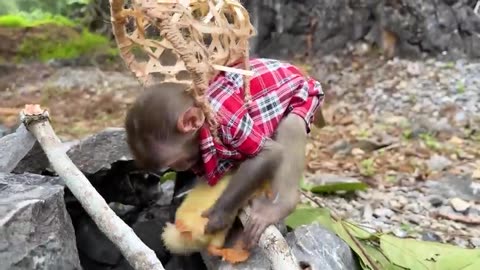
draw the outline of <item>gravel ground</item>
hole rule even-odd
[[[451,63],[432,60],[384,60],[380,58],[355,53],[323,57],[302,66],[321,81],[327,95],[323,112],[329,126],[313,130],[307,150],[308,156],[307,180],[327,178],[343,181],[347,178],[369,183],[370,189],[350,195],[315,196],[317,201],[335,211],[339,216],[356,221],[374,229],[394,232],[398,236],[409,236],[469,247],[480,247],[480,195],[476,194],[474,187],[480,185],[480,149],[480,64],[463,60]],[[78,138],[108,127],[122,125],[125,107],[132,102],[137,90],[137,83],[127,71],[101,71],[97,68],[83,67],[34,66],[38,73],[30,73],[31,67],[17,67],[0,80],[0,84],[5,91],[0,92],[0,107],[19,109],[27,102],[42,102],[53,112],[55,129],[67,138]],[[7,129],[15,122],[16,114],[1,116],[0,129]]]
[[[331,209],[342,218],[349,219],[373,229],[390,232],[398,236],[450,243],[464,247],[480,247],[480,195],[475,192],[480,183],[480,135],[480,63],[461,60],[454,62],[441,62],[430,59],[420,61],[395,59],[388,61],[376,58],[353,55],[327,56],[312,64],[310,71],[321,80],[327,93],[324,113],[330,126],[313,132],[309,150],[310,162],[306,177],[307,181],[316,182],[336,176],[340,182],[351,178],[371,184],[372,188],[349,195],[315,196],[317,202]]]

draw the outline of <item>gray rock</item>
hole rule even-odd
[[[385,208],[378,208],[374,210],[374,215],[378,217],[385,217],[389,218],[393,216],[395,214],[391,209]]]
[[[0,138],[0,153],[2,153],[0,156],[0,172],[5,172],[10,173],[25,156],[30,150],[33,146],[36,141],[35,137],[26,129],[24,125],[20,125],[17,130],[13,133]]]
[[[12,131],[12,130],[1,124],[0,125],[0,138],[13,132]]]
[[[104,265],[114,266],[119,262],[122,257],[122,255],[118,248],[101,232],[97,226],[88,216],[84,216],[81,220],[77,221],[76,226],[76,239],[79,252],[80,252],[91,260]]]
[[[431,195],[437,195],[444,198],[450,198],[457,197],[464,200],[469,201],[473,201],[480,200],[480,193],[476,192],[472,187],[473,180],[469,174],[461,175],[448,174],[439,179],[435,179],[426,181],[426,184],[428,188],[427,192]]]
[[[442,240],[440,236],[433,232],[427,231],[422,233],[422,240],[424,241],[441,242]]]
[[[457,198],[452,198],[449,202],[452,207],[456,212],[460,212],[465,213],[471,206],[471,204],[461,199]]]
[[[452,162],[447,158],[443,156],[437,155],[433,155],[426,163],[430,170],[435,171],[441,171],[443,170],[452,164]]]
[[[36,141],[31,149],[28,153],[18,164],[12,172],[19,174],[27,173],[42,174],[46,172],[54,173],[54,171],[50,164],[48,159],[40,144]],[[78,143],[78,141],[70,141],[62,143],[64,150],[67,151],[74,145]]]
[[[260,1],[246,0],[246,6],[250,11],[253,24],[258,26],[258,35],[254,40],[252,48],[253,52],[265,56],[272,56],[281,58],[306,53],[328,54],[338,49],[347,47],[351,42],[363,39],[371,43],[379,44],[381,40],[382,29],[387,29],[396,35],[398,39],[395,49],[396,54],[402,56],[418,57],[425,53],[451,59],[459,56],[480,57],[480,44],[478,35],[480,34],[480,18],[474,14],[472,1],[458,0],[453,0],[448,4],[441,0],[424,1],[418,0],[401,0],[393,4],[387,1],[377,0],[359,0],[355,1],[337,0],[297,1],[278,0],[274,1]],[[307,52],[307,43],[305,39],[309,36],[313,36],[311,51]]]
[[[475,248],[480,248],[480,237],[473,237],[475,238],[471,238],[470,241]]]
[[[19,174],[27,173],[42,174],[49,169],[50,164],[48,159],[45,153],[38,142],[35,143],[29,152],[25,156],[17,165],[12,172]]]
[[[358,264],[351,250],[347,244],[333,233],[318,224],[311,224],[302,226],[287,234],[285,238],[298,261],[302,265],[309,266],[311,270],[347,269],[351,270],[360,269]],[[264,256],[262,251],[257,248],[252,251],[252,255],[247,262],[237,264],[233,266],[225,263],[223,264],[217,259],[213,259],[209,257],[206,259],[207,265],[210,269],[270,269],[269,263],[268,259]]]
[[[420,205],[416,202],[414,202],[409,204],[404,207],[405,210],[408,211],[412,212],[416,214],[420,213],[420,210],[421,212]]]
[[[109,128],[84,139],[79,143],[72,147],[67,153],[77,167],[85,174],[93,174],[103,169],[110,169],[112,163],[121,160],[131,160],[132,158],[126,142],[126,134],[124,128]]]
[[[66,210],[63,195],[63,186],[59,185],[58,178],[46,177],[31,174],[17,175],[0,173],[0,270],[8,270],[39,269],[65,270],[81,269],[77,251],[74,231],[69,215]]]
[[[432,206],[437,207],[438,207],[444,204],[445,202],[445,200],[441,197],[437,195],[432,195],[428,197],[428,200]]]
[[[162,190],[162,195],[160,199],[156,202],[156,204],[162,206],[169,205],[171,202],[173,197],[174,189],[174,185],[175,185],[174,181],[166,181],[160,185],[160,189]]]
[[[400,228],[394,228],[392,232],[393,232],[394,235],[400,238],[404,238],[408,236],[408,233],[404,230]]]

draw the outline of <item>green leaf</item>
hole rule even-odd
[[[353,233],[348,230],[349,226],[345,226],[345,224],[343,221],[341,221],[334,223],[334,229],[338,236],[344,240],[357,255],[362,262],[362,269],[373,269],[377,270],[389,269],[380,264],[385,261],[384,259],[376,258],[370,254],[374,252],[373,251],[364,247],[366,245],[370,245],[373,249],[374,245],[374,241],[368,241],[357,239],[353,234]]]
[[[341,221],[350,234],[355,237],[359,239],[367,240],[378,239],[378,236],[367,231],[360,226],[347,221]]]
[[[364,190],[368,188],[367,184],[366,184],[362,182],[339,182],[337,183],[330,183],[319,185],[308,184],[304,184],[305,189],[314,193],[328,193],[340,191],[349,191]]]
[[[407,269],[396,265],[395,265],[391,262],[389,260],[379,249],[379,248],[363,241],[360,241],[361,245],[370,259],[371,260],[376,264],[381,265],[379,269],[384,270],[405,270]],[[366,265],[361,260],[363,269],[367,269],[370,270],[371,268],[366,267]]]
[[[329,210],[325,208],[314,208],[309,206],[303,205],[299,205],[296,210],[289,215],[285,220],[286,225],[291,228],[294,229],[300,226],[310,224],[316,222],[320,224],[326,228],[333,231],[332,225],[332,221]]]
[[[167,172],[162,175],[160,179],[160,182],[163,183],[167,181],[175,181],[176,179],[176,172],[170,171],[171,172]]]
[[[480,250],[466,249],[447,244],[433,242],[421,241],[413,239],[403,239],[388,235],[382,235],[380,238],[380,246],[386,256],[395,264],[409,269],[422,270],[467,270],[480,269]]]

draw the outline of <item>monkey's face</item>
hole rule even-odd
[[[176,140],[174,143],[164,144],[160,146],[161,150],[157,152],[159,156],[160,154],[159,160],[162,160],[161,168],[170,168],[176,171],[185,171],[190,169],[198,163],[200,159],[200,151],[198,139],[198,134],[193,134],[189,136],[181,136],[185,137],[180,140]]]

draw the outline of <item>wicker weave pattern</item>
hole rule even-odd
[[[160,82],[171,82],[191,84],[191,93],[197,104],[206,112],[209,123],[215,125],[214,117],[211,113],[204,94],[208,86],[208,81],[220,71],[228,71],[237,72],[245,76],[245,99],[250,100],[248,80],[247,76],[251,75],[248,64],[248,41],[255,33],[247,11],[237,0],[131,0],[130,7],[124,8],[124,0],[110,0],[113,31],[122,57],[128,67],[140,81],[144,85]],[[235,62],[243,62],[245,67],[241,70],[227,67]]]

